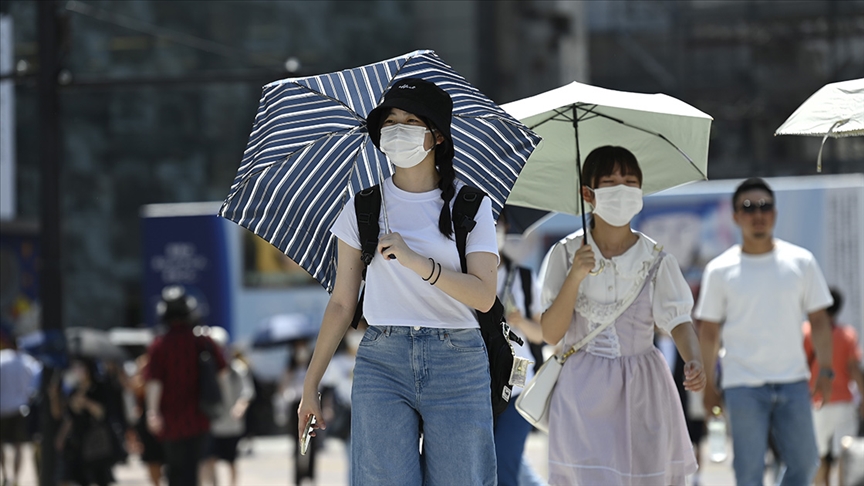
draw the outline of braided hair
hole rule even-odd
[[[456,174],[453,164],[454,151],[452,145],[452,141],[445,137],[444,141],[436,146],[435,153],[435,164],[440,178],[438,183],[438,187],[441,191],[441,196],[444,202],[439,218],[439,230],[446,238],[451,239],[453,235],[453,225],[450,207],[450,203],[456,194],[455,182]],[[440,133],[436,126],[427,118],[422,116],[418,116],[424,124],[432,130],[434,134]]]

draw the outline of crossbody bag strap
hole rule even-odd
[[[662,247],[655,244],[653,251],[653,258],[648,273],[636,292],[634,292],[622,301],[621,307],[609,317],[607,321],[588,333],[585,337],[575,344],[565,353],[558,359],[562,364],[572,355],[596,337],[612,324],[625,311],[626,311],[639,295],[649,279],[650,271],[658,261]]]

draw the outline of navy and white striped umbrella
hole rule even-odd
[[[380,182],[379,174],[386,178],[391,172],[386,157],[371,143],[364,118],[383,98],[383,94],[399,79],[410,77],[421,78],[434,83],[449,93],[453,101],[452,135],[455,151],[454,167],[460,180],[485,191],[490,197],[496,217],[508,196],[518,175],[540,138],[471,85],[430,50],[420,50],[390,60],[329,74],[276,81],[264,87],[259,108],[241,165],[219,215],[239,224],[273,244],[306,270],[328,290],[332,290],[336,268],[336,239],[329,230],[349,197]]]

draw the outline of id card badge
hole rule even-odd
[[[509,380],[509,384],[512,386],[524,387],[526,382],[527,374],[529,368],[534,362],[525,358],[514,356],[513,366],[512,366]]]

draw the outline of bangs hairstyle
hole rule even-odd
[[[774,192],[763,179],[756,177],[752,178],[749,178],[741,183],[736,189],[732,197],[732,203],[733,207],[737,212],[738,208],[737,204],[738,202],[738,197],[743,193],[755,189],[762,190],[768,193],[773,200],[774,198]]]
[[[643,181],[643,176],[637,160],[634,154],[625,148],[618,146],[602,146],[591,151],[585,159],[582,169],[582,179],[581,183],[593,189],[601,178],[612,175],[618,169],[622,176],[637,176],[641,188]]]

